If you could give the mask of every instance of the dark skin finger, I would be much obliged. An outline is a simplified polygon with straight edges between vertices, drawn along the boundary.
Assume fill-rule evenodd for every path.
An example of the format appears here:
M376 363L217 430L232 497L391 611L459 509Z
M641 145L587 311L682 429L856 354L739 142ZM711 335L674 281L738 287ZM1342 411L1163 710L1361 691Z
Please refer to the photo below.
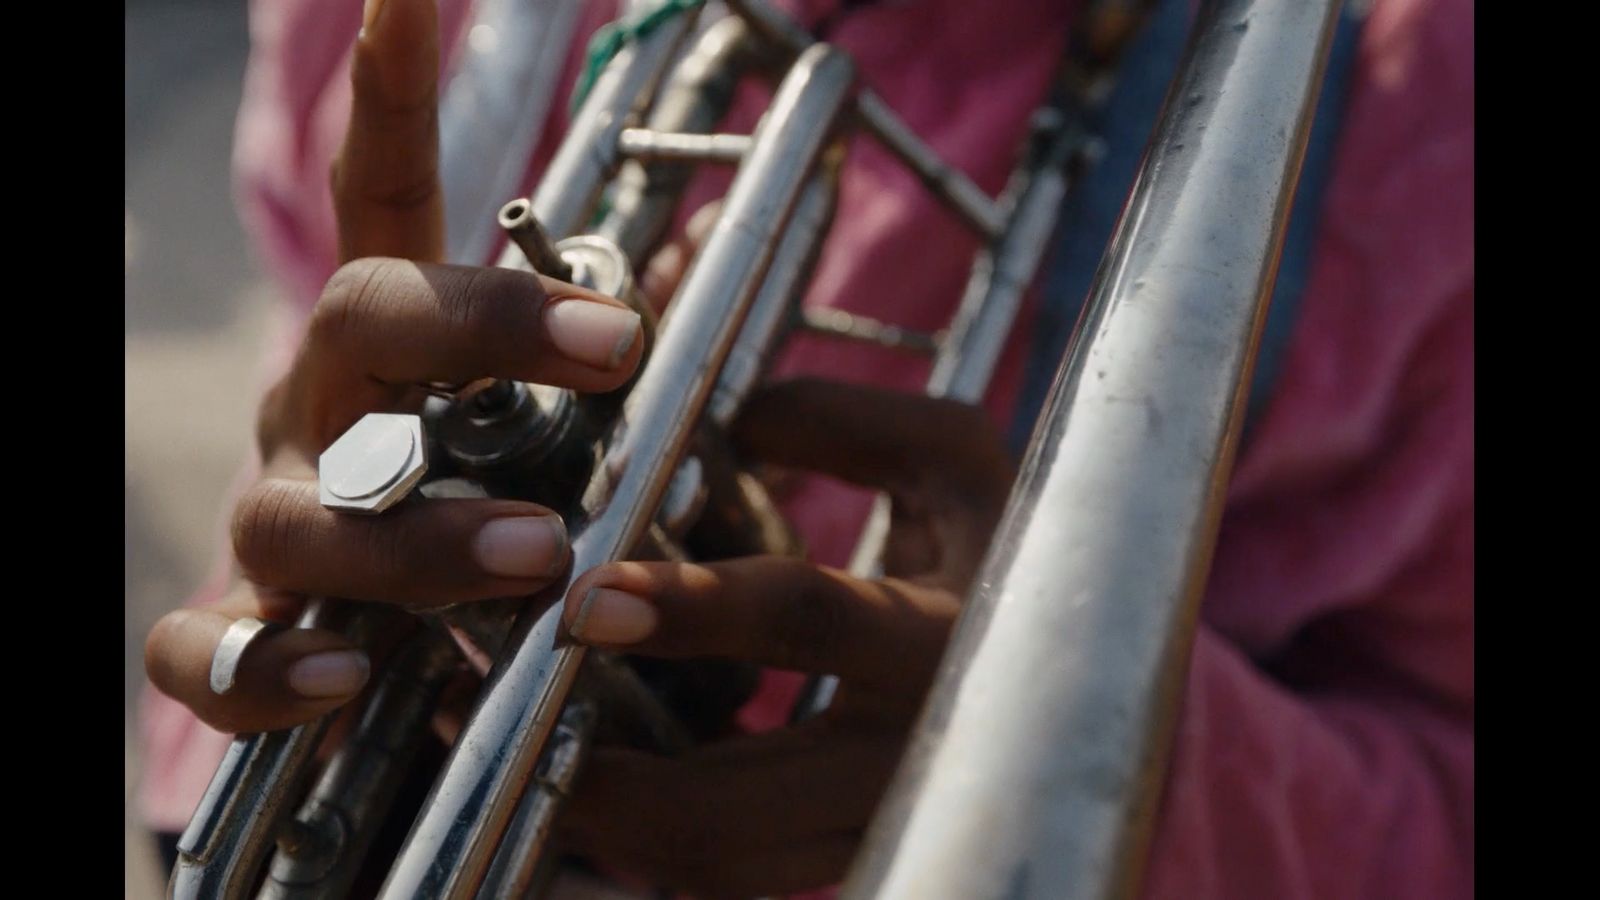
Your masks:
M626 751L600 751L578 779L563 834L570 846L595 859L702 897L751 896L820 887L840 881L902 752L906 734L939 662L964 593L1009 489L1011 466L981 411L957 404L829 383L800 382L768 388L752 399L735 431L740 448L754 458L823 473L890 492L895 506L888 566L909 576L869 581L790 559L755 558L696 565L615 562L583 575L564 600L563 619L574 640L629 653L677 658L724 657L842 676L833 704L822 715L795 727L699 748L682 758L664 759Z
M444 222L438 175L437 117L439 34L435 0L368 0L352 63L353 102L346 139L331 177L343 267L330 282L290 374L262 402L258 432L267 481L249 493L236 514L234 534L242 570L265 586L242 585L233 597L202 612L176 613L156 628L147 645L147 667L157 687L188 704L215 726L238 731L282 727L310 720L354 696L307 698L283 687L298 661L344 639L310 631L264 637L248 652L238 687L222 698L210 693L208 675L217 640L232 621L247 614L291 622L309 594L425 605L529 593L565 561L565 541L493 533L497 527L552 517L535 505L493 501L433 501L374 519L342 518L320 508L314 493L317 455L365 412L415 408L419 381L463 382L494 375L594 391L619 387L636 368L642 351L638 317L616 300L526 273L442 266Z
M341 262L372 255L436 262L444 258L443 200L438 171L438 87L439 41L435 0L367 0L362 31L357 39L352 60L353 93L350 123L332 174L333 197L338 220Z
M765 387L746 403L734 428L735 443L749 458L827 475L890 494L892 527L883 560L885 573L963 593L975 574L1008 496L1014 468L983 409L953 401L829 381L798 379Z
M439 23L435 0L366 0L362 27L352 55L352 103L349 125L330 178L339 232L339 261L350 265L332 278L313 318L309 339L289 376L263 402L259 430L264 457L270 461L286 439L315 454L367 411L403 409L420 399L412 384L429 381L459 383L483 377L518 378L594 392L618 387L637 366L642 342L630 337L631 352L583 327L578 307L563 308L562 300L579 299L612 309L612 324L633 336L638 327L623 304L581 288L506 270L453 267L408 270L402 260L436 265L444 255L444 209L438 167ZM479 287L495 296L480 307ZM482 359L471 352L476 345L489 348Z
M700 565L631 562L607 564L581 577L565 600L563 620L576 641L632 653L671 658L722 657L843 676L834 704L820 717L787 729L708 745L671 760L619 749L597 752L582 773L565 815L564 838L574 851L658 883L711 897L787 892L835 883L841 876L898 762L907 730L938 662L960 603L950 592L904 582L863 580L787 558L758 557Z
M233 688L225 695L214 694L210 686L210 666L218 644L237 616L230 613L234 608L254 615L247 597L230 598L230 612L213 609L183 609L164 616L151 631L146 644L146 671L154 687L185 704L210 726L224 732L256 732L288 728L313 720L349 702L365 685L371 671L366 654L337 633L314 629L292 629L256 638L241 660Z
M210 686L210 665L222 636L237 619L250 616L292 627L305 607L305 596L257 588L243 583L207 609L179 609L162 618L146 640L146 673L155 687L186 705L211 727L227 732L246 733L279 730L306 724L348 704L368 685L374 666L382 666L395 641L407 634L404 626L375 637L370 647L358 648L338 632L299 628L257 636L244 654L233 688L224 695L215 695ZM433 728L447 743L452 742L476 695L482 677L464 665L441 699ZM303 659L332 653L349 655L347 660L323 659L301 666ZM336 732L352 722L347 715L334 725Z
M900 693L930 678L957 610L949 594L894 580L875 582L853 578L839 571L784 557L755 557L705 564L618 562L599 567L580 577L566 596L563 619L573 639L586 644L662 658L720 657L743 660L777 668L838 675L864 687Z
M976 490L991 502L997 485L1002 492L1008 486L1013 466L985 413L977 407L942 399L837 382L803 378L772 384L755 393L741 410L733 434L740 449L754 459L829 475L860 485L901 492L923 486L935 479L955 490Z
M380 517L352 516L323 508L315 483L271 478L251 487L236 507L233 529L235 555L247 578L256 584L289 592L395 603L416 608L534 593L562 571L568 560L567 534L559 518L546 508L530 503L494 500L434 500L402 504Z
M590 392L612 390L625 382L639 363L643 348L640 317L619 301L588 290L525 272L417 263L393 259L362 259L342 267L323 291L290 376L264 401L262 445L275 448L286 439L318 452L366 412L400 407L422 381L460 382L493 376L554 385Z

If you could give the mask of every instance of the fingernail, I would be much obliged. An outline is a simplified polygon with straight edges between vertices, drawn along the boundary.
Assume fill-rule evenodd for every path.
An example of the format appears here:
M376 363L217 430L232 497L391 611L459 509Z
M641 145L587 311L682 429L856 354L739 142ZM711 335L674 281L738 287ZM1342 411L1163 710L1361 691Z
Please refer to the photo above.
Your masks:
M487 572L504 577L521 578L545 577L554 574L565 561L567 550L567 534L560 517L552 516L503 518L492 520L481 529L474 541L473 551L479 565Z
M555 347L568 357L592 366L604 369L616 369L630 350L641 331L639 315L630 310L578 299L567 299L549 306L544 315L546 331Z
M594 588L587 593L569 629L573 637L586 643L618 645L635 643L650 635L658 624L659 614L653 605L631 593L609 588Z
M365 653L357 650L345 650L312 654L297 661L288 668L287 679L292 690L303 697L317 699L351 695L359 691L366 682L370 672L370 663Z
M365 0L364 6L362 32L371 29L382 9L384 5L384 0Z

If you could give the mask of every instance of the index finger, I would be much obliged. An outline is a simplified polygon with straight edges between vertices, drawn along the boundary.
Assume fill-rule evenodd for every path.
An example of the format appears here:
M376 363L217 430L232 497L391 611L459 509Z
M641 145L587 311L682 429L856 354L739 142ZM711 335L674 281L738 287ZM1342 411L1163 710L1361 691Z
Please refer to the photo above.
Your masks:
M330 280L318 305L281 401L316 417L299 423L312 443L324 446L367 411L390 408L414 384L433 381L457 383L488 377L514 379L594 392L620 388L638 366L643 350L641 318L622 302L590 290L529 273L499 268L476 268L369 258L347 264Z
M387 256L426 261L442 260L444 249L443 199L438 170L439 146L438 115L439 35L435 0L365 0L362 30L356 41L352 63L352 107L346 138L332 173L333 196L338 223L340 262L367 256Z

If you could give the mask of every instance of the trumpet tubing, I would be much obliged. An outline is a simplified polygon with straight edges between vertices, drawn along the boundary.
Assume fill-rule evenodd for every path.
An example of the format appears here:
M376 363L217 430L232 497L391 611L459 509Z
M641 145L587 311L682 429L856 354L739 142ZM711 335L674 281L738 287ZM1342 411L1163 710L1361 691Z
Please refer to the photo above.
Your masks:
M974 404L982 399L1072 184L1097 150L1089 123L1135 0L1103 0L1119 28L1089 30L1095 45L1065 62L1056 92L1038 114L1005 192L993 198L936 154L870 88L857 84L853 62L760 0L725 0L732 14L700 29L694 4L629 41L600 71L533 195L504 205L497 222L510 239L498 263L583 284L625 300L646 318L646 359L630 385L598 397L513 382L437 385L420 418L428 468L416 489L422 498L503 496L537 501L561 512L571 528L573 564L567 577L535 598L466 605L415 618L379 605L317 600L299 624L341 629L360 645L402 631L351 729L317 773L316 754L334 717L284 732L237 737L184 836L168 892L173 898L343 897L368 857L378 822L405 812L391 807L443 689L468 650L493 660L475 703L382 885L383 900L532 896L553 870L547 840L589 747L605 740L673 755L693 745L698 728L623 660L561 640L559 599L580 574L624 558L709 559L754 553L803 553L800 540L726 443L725 433L788 335L798 330L909 350L931 358L926 393ZM1122 896L1135 881L1153 769L1130 769L1109 793L1099 767L1041 757L1037 747L1097 734L1082 759L1159 762L1178 663L1187 641L1247 373L1337 1L1206 0L1174 92L1210 101L1168 103L1090 306L1088 330L1070 346L1053 397L906 764L850 881L851 896L1008 897L1017 870L1041 873L1029 896ZM836 207L841 161L852 129L882 143L982 243L954 318L936 334L799 307ZM659 323L633 283L634 273L663 241L695 164L737 166L720 211ZM772 103L752 135L715 134L742 76L776 78ZM1069 611L1049 605L1045 582L1064 578L1038 548L1071 534L1084 600ZM1148 434L1090 385L1120 385L1161 410L1168 429ZM850 564L857 575L875 575L888 525L888 504L880 498ZM1070 683L1019 667L1058 645L1106 666L1072 666ZM1149 521L1163 521L1160 566L1118 567ZM964 808L1018 809L988 853L987 826L960 827ZM730 713L754 673L725 666L710 681L728 686L710 708ZM976 702L961 686L982 677L1007 686L1003 702ZM832 684L814 681L796 716L826 707ZM1127 708L1127 730L1101 728L1105 703ZM1196 347L1203 331L1206 348L1156 366L1172 346ZM1117 303L1130 284L1148 287L1137 306ZM1117 372L1081 380L1088 358ZM991 734L1013 734L1018 746L995 747ZM1205 465L1173 456L1203 451ZM476 233L462 245L488 250Z

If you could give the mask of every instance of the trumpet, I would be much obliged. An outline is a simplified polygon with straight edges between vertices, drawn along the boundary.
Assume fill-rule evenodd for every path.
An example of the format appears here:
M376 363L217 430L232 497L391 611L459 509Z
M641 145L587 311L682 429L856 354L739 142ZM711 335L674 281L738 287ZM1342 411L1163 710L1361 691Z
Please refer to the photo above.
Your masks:
M396 796L467 642L494 663L380 890L384 900L537 896L551 880L551 827L591 745L616 740L670 755L694 744L697 728L625 660L563 641L557 600L583 572L618 558L698 559L804 550L773 500L727 445L724 433L788 334L800 330L931 354L928 394L979 402L1043 260L1059 207L1098 147L1085 123L1115 65L1098 54L1071 54L998 199L942 160L868 87L857 84L852 61L760 0L725 0L730 15L700 29L693 3L623 47L598 74L533 196L505 204L496 220L510 240L500 262L603 290L646 317L647 356L632 384L598 397L506 381L437 386L420 415L370 415L327 450L320 469L324 504L357 515L449 495L529 498L562 512L572 533L570 574L537 597L449 608L409 624L330 758L316 769L333 720L235 739L181 840L169 897L345 897L369 853ZM1008 505L895 781L844 887L848 897L1123 897L1135 892L1254 356L1339 4L1336 0L1205 0L1076 333L1067 348ZM881 143L982 241L964 295L947 329L923 335L861 318L810 314L799 304L832 217L846 137L856 130ZM659 322L634 283L634 270L664 238L693 164L737 166L717 218ZM312 602L299 625L340 629L361 645L394 631L401 611L328 599ZM772 103L750 136L714 133L744 74L774 78ZM888 504L879 502L858 543L851 570L874 574L887 529ZM254 634L226 638L213 673L221 688ZM827 705L831 685L815 682L796 716ZM749 674L724 668L715 678L735 685Z

